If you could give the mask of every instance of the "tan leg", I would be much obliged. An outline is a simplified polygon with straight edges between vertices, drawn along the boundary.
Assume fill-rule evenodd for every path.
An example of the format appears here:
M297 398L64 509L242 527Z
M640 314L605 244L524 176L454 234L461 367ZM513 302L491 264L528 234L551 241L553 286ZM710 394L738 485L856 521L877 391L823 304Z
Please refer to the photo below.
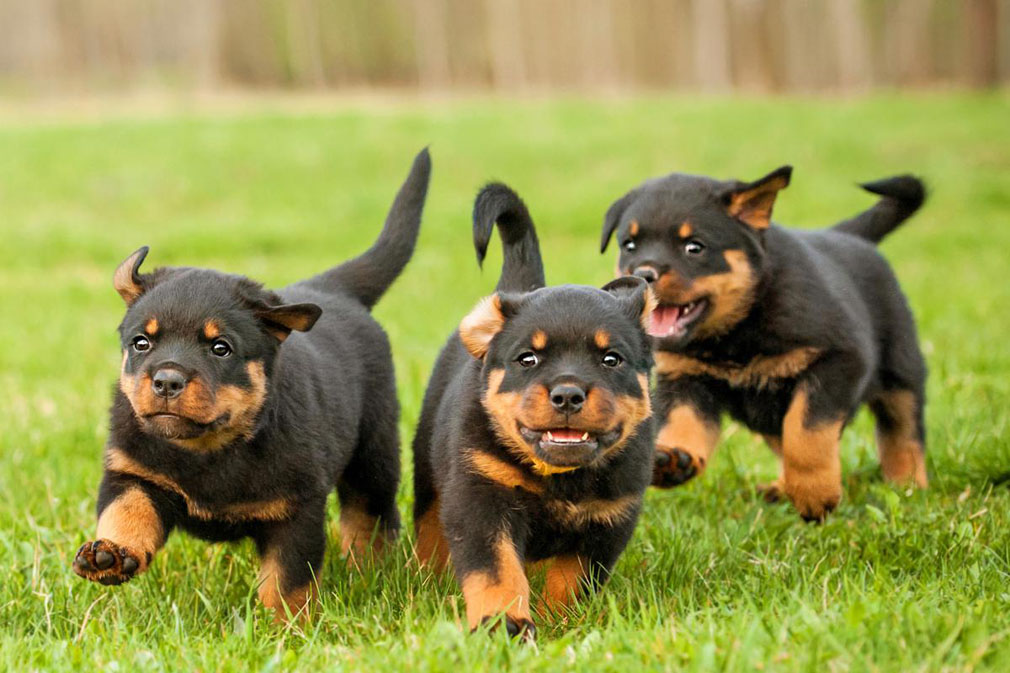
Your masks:
M784 418L782 447L783 455L783 485L786 494L804 519L811 520L822 520L841 500L841 471L839 449L840 435L844 424L842 419L809 425L807 417L808 396L805 388L801 386L797 391Z
M446 568L449 558L448 542L445 538L439 518L439 502L437 498L422 517L415 523L416 537L416 543L415 552L421 564L429 566L438 573Z
M279 553L269 552L263 557L258 580L258 596L265 606L273 610L275 622L287 622L289 617L305 619L308 615L310 602L314 595L314 585L310 582L292 587L289 575L279 557Z
M164 543L165 535L161 519L147 494L137 485L124 491L100 513L95 540L87 542L78 550L73 565L75 572L84 578L104 584L120 584L143 572L147 569L154 554Z
M875 401L872 407L877 419L877 437L878 453L883 474L888 481L901 484L910 484L925 489L928 484L923 443L919 428L920 403L912 391L898 390L885 393Z
M504 613L510 634L532 638L534 630L531 621L529 584L521 561L511 540L503 534L494 547L495 567L492 572L476 570L466 574L460 579L466 605L467 622L472 631L484 622Z
M364 508L353 503L342 503L339 518L341 553L350 560L359 562L378 555L384 551L387 541L379 524L379 518L367 513Z
M657 452L652 485L663 487L670 487L678 485L702 473L706 467L717 445L720 434L719 425L705 418L691 405L678 405L671 409L657 435L656 444Z
M586 561L577 555L566 555L555 558L548 568L545 579L544 598L545 604L548 609L555 612L572 604L577 597L582 587L582 583L586 575Z

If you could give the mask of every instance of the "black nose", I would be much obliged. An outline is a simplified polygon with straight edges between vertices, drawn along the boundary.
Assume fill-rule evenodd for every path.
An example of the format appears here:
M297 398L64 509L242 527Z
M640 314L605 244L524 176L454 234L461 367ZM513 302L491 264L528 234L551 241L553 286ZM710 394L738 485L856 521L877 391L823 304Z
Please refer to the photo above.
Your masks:
M640 266L634 270L633 275L642 278L648 282L653 282L658 279L659 275L658 271L653 266Z
M550 392L550 398L552 406L558 411L566 414L578 412L582 407L585 401L586 395L582 388L573 384L561 384L554 387Z
M165 368L157 370L152 379L152 389L157 396L172 399L179 396L186 387L187 381L184 375L176 369Z

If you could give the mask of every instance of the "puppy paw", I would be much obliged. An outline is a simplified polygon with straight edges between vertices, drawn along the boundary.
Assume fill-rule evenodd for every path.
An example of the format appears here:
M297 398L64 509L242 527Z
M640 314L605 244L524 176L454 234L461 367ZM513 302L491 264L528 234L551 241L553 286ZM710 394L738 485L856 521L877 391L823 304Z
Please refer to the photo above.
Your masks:
M504 619L505 627L510 639L519 639L520 642L535 642L536 628L531 620L524 618L514 618L505 614ZM481 619L481 625L493 623L491 630L494 631L499 626L501 619L497 616L488 616Z
M822 522L827 516L832 511L837 507L841 499L841 487L823 488L818 488L803 484L788 484L784 486L786 494L802 518L808 522Z
M669 488L680 485L691 479L702 472L705 467L705 459L693 455L681 448L656 448L652 485L662 488Z
M117 585L128 581L138 572L142 564L141 560L138 556L126 549L108 540L88 541L79 548L73 562L73 569L75 573L86 579L98 582L104 585Z
M776 503L782 501L785 497L784 485L781 480L777 480L757 485L756 489L758 494L768 503Z

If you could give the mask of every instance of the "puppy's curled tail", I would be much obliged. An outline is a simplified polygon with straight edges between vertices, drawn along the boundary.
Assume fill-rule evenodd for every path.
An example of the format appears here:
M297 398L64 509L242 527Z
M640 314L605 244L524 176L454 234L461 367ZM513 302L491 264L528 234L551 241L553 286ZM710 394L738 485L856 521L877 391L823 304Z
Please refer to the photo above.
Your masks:
M497 222L503 246L503 264L496 290L508 292L527 292L545 286L545 277L539 244L534 225L526 206L516 193L503 183L489 183L478 193L473 210L473 239L479 265L483 263L494 226Z
M900 175L860 185L864 190L882 196L872 207L850 219L841 222L834 226L833 230L856 236L872 242L876 244L918 210L925 200L926 190L921 180L911 175Z
M379 236L370 248L361 255L317 276L309 281L312 285L328 291L343 291L353 296L368 308L373 307L402 271L413 254L418 234L431 171L431 160L427 147L415 157L409 174L399 190L387 215L384 226Z

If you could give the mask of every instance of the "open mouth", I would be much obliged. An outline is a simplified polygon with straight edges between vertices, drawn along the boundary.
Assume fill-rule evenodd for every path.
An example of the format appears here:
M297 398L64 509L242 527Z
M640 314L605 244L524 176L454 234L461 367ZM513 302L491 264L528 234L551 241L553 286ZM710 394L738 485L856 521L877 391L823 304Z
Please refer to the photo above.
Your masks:
M519 425L519 433L531 446L539 459L555 467L582 467L595 459L601 446L607 446L617 441L620 435L620 428L599 435L580 429L564 427L537 430Z
M709 302L705 299L699 299L685 304L675 305L659 305L651 314L648 332L651 336L662 338L667 337L683 337L689 329L704 314Z

